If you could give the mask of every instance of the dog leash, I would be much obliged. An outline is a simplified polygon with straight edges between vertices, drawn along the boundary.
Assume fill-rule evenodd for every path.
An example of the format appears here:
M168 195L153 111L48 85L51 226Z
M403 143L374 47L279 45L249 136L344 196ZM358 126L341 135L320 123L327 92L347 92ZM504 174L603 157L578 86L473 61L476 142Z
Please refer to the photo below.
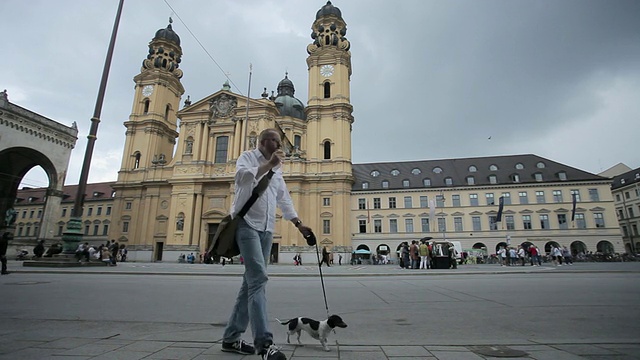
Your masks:
M329 312L328 305L323 277L322 268L321 270L322 263L320 262L320 258L318 246L317 241L315 245L315 246L318 264L319 268L319 272L321 281L323 294L324 298L325 308L327 313L327 317L329 317Z
M319 251L317 242L314 232L308 232L310 233L303 235L307 241L308 245L315 245L316 255L318 263L318 267L321 281L322 288L327 318L329 318L329 313L328 304L323 276L321 266ZM333 329L334 334L336 329Z

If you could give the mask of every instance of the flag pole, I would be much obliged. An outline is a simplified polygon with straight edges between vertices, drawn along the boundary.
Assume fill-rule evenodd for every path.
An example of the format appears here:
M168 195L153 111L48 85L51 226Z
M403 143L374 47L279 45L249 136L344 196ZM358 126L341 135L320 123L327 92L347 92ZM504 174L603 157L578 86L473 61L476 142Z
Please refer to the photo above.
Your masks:
M252 65L250 62L249 66L249 70L248 89L246 99L246 114L244 123L241 132L242 139L241 140L242 147L241 152L245 150L247 150L246 145L246 140L248 124L249 117L250 99L250 94L252 74Z

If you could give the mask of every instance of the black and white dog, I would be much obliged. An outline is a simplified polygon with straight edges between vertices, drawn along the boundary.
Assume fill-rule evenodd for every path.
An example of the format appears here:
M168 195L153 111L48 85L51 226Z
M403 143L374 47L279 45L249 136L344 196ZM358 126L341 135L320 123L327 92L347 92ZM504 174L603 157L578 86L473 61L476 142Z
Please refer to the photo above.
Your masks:
M301 331L304 330L312 337L317 340L319 340L322 346L325 351L330 351L330 350L327 344L327 337L332 329L336 327L346 328L347 324L343 321L341 317L337 315L331 315L327 320L319 321L304 317L299 317L291 319L285 322L278 319L276 319L281 325L288 325L287 339L287 343L290 343L290 336L297 332L297 340L299 344L301 344L300 339Z

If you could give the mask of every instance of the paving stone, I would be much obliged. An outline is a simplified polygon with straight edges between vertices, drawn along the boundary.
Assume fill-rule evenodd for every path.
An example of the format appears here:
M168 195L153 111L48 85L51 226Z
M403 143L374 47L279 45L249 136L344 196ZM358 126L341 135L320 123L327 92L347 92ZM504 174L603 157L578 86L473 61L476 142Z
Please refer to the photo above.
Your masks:
M581 344L573 345L575 344L570 344L566 345L555 345L554 347L561 350L574 354L579 355L615 355L616 353L610 350L604 348L591 345Z
M556 350L546 351L533 351L529 352L529 356L533 359L540 360L584 360L584 358L580 356Z
M294 352L293 350L293 355L297 357L314 357L319 359L323 359L338 358L339 354L335 346L331 347L331 351L328 352L324 351L320 344L316 346L310 345L300 346L296 346Z
M96 356L101 355L108 352L113 351L122 347L121 345L110 345L108 344L104 345L89 344L81 346L72 349L64 350L59 350L54 354L57 356Z
M60 349L72 349L88 344L93 343L97 340L94 339L80 338L63 338L48 342L35 346L39 348Z
M152 354L147 357L149 359L177 360L189 360L201 354L203 350L202 349L184 348L178 348L168 347Z
M438 360L481 360L485 358L479 356L474 353L470 351L430 351Z
M157 352L174 344L173 342L146 341L138 341L122 347L120 350L129 351L136 351L153 353Z
M428 350L421 346L382 346L382 349L386 355L390 357L397 356L412 356L416 357L423 356L430 356L432 355Z
M149 352L131 351L115 350L95 357L92 357L91 360L137 360L145 358L153 353Z

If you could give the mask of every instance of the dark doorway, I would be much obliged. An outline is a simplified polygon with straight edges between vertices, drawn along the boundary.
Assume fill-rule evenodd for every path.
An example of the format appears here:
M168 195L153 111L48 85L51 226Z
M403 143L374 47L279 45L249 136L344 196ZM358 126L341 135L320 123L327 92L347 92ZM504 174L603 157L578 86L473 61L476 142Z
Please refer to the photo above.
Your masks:
M208 226L208 233L206 249L204 251L208 250L211 245L213 241L213 238L218 228L219 224L220 223L213 223L215 224L209 223Z
M270 263L278 263L279 245L279 243L272 243L272 245L270 257Z
M155 261L162 261L163 249L164 242L156 242L156 248L155 257Z

